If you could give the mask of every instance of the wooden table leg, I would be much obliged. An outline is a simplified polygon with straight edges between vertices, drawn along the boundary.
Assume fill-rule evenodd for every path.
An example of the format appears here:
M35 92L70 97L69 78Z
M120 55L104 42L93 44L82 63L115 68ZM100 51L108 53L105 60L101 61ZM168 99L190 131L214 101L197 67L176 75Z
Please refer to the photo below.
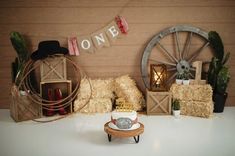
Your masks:
M136 139L136 136L134 136L134 139L137 144L139 141L139 134Z
M110 143L111 141L112 136L109 134L108 135L108 139Z

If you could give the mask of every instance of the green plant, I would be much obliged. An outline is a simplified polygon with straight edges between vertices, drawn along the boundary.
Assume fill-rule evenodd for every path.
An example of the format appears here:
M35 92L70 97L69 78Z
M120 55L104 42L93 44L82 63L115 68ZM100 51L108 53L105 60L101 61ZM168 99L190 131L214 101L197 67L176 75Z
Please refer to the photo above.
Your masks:
M11 65L12 73L12 80L13 84L15 82L17 86L19 84L22 74L21 74L26 62L29 60L30 56L30 54L26 46L26 43L24 39L20 33L14 31L10 33L10 38L12 45L14 48L18 56L17 58L16 56L14 63L13 61Z
M208 82L212 87L214 92L224 94L226 91L227 86L230 78L230 74L228 70L228 67L225 66L225 64L228 60L230 56L230 55L229 51L224 57L224 46L222 40L217 32L213 31L210 31L208 34L208 39L211 46L214 50L215 57L213 57L210 63L209 67L207 80Z
M178 99L174 99L172 103L172 109L175 110L180 110L180 101Z
M183 74L178 72L177 71L176 79L183 79Z
M184 70L183 76L183 80L189 80L189 71L188 70Z

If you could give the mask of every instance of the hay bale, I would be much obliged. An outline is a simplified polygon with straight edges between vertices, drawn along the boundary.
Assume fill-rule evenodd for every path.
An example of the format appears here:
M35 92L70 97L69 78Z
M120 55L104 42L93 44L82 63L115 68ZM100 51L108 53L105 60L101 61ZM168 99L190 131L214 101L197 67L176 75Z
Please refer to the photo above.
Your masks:
M92 85L92 98L114 98L114 96L113 89L114 91L113 84L114 80L110 78L111 79L100 80L102 79L92 80L91 79Z
M183 101L191 100L196 101L207 102L212 100L212 89L210 85L181 85L173 84L170 89L172 93L174 99L185 100Z
M92 79L82 79L81 82L80 87L78 91L78 95L74 103L74 111L76 111L84 113L103 113L112 111L112 103L111 99L114 99L113 86L113 79L108 79L104 80L98 79L90 80ZM81 107L86 106L83 108Z
M91 94L91 98L114 98L113 89L113 79L108 79L104 80L98 79L90 80L92 79L82 79L81 82L80 87L78 91L78 97L82 99L86 99L90 97Z
M135 81L128 76L129 75L126 75L119 77L114 80L114 90L117 96L117 97L122 98L126 99L124 100L126 101L133 104L133 107L135 111L139 111L143 109L145 104L143 95L142 94L137 87Z
M77 111L83 113L102 113L111 112L112 110L112 102L110 98L94 98L90 99L90 100L86 106L87 100L88 99L76 99L74 103L74 111ZM85 106L85 107L82 106L86 105Z
M208 118L213 114L213 102L211 101L204 102L196 101L188 101L180 100L181 110L181 114L184 115L194 116Z

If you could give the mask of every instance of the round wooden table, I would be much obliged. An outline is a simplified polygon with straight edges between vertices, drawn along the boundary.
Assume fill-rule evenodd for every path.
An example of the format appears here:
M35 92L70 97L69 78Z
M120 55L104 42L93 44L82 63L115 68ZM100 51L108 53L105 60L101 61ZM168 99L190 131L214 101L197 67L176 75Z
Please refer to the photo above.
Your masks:
M140 142L139 141L139 135L143 133L144 131L144 126L141 122L140 124L139 122L140 126L138 129L132 130L116 130L109 127L108 124L111 122L107 122L104 126L104 131L107 133L109 142L111 142L112 135L113 136L123 138L129 137L133 137L136 143Z

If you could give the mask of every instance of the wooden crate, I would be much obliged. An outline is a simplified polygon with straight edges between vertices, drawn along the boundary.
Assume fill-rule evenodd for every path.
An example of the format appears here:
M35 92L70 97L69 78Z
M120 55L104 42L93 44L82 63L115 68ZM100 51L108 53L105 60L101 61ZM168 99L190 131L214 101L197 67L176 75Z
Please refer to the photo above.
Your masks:
M35 103L31 101L27 95L12 95L12 102L10 104L10 114L13 119L17 122L23 121L30 120L34 119L42 117L41 116L41 107L40 105Z
M147 114L150 115L170 115L171 113L171 104L172 94L169 92L154 92L147 90Z
M57 81L50 81L40 82L40 93L42 98L44 99L48 99L47 92L48 89L50 88L54 90L57 88L60 88L62 92L63 98L65 98L71 94L72 90L72 84L71 80L61 80ZM73 110L72 101L71 103L66 109L67 111L72 112L73 112ZM42 108L42 115L44 111Z
M41 61L40 69L41 81L52 81L63 80L67 80L67 75L66 58L63 56L58 56L56 57L49 57Z

